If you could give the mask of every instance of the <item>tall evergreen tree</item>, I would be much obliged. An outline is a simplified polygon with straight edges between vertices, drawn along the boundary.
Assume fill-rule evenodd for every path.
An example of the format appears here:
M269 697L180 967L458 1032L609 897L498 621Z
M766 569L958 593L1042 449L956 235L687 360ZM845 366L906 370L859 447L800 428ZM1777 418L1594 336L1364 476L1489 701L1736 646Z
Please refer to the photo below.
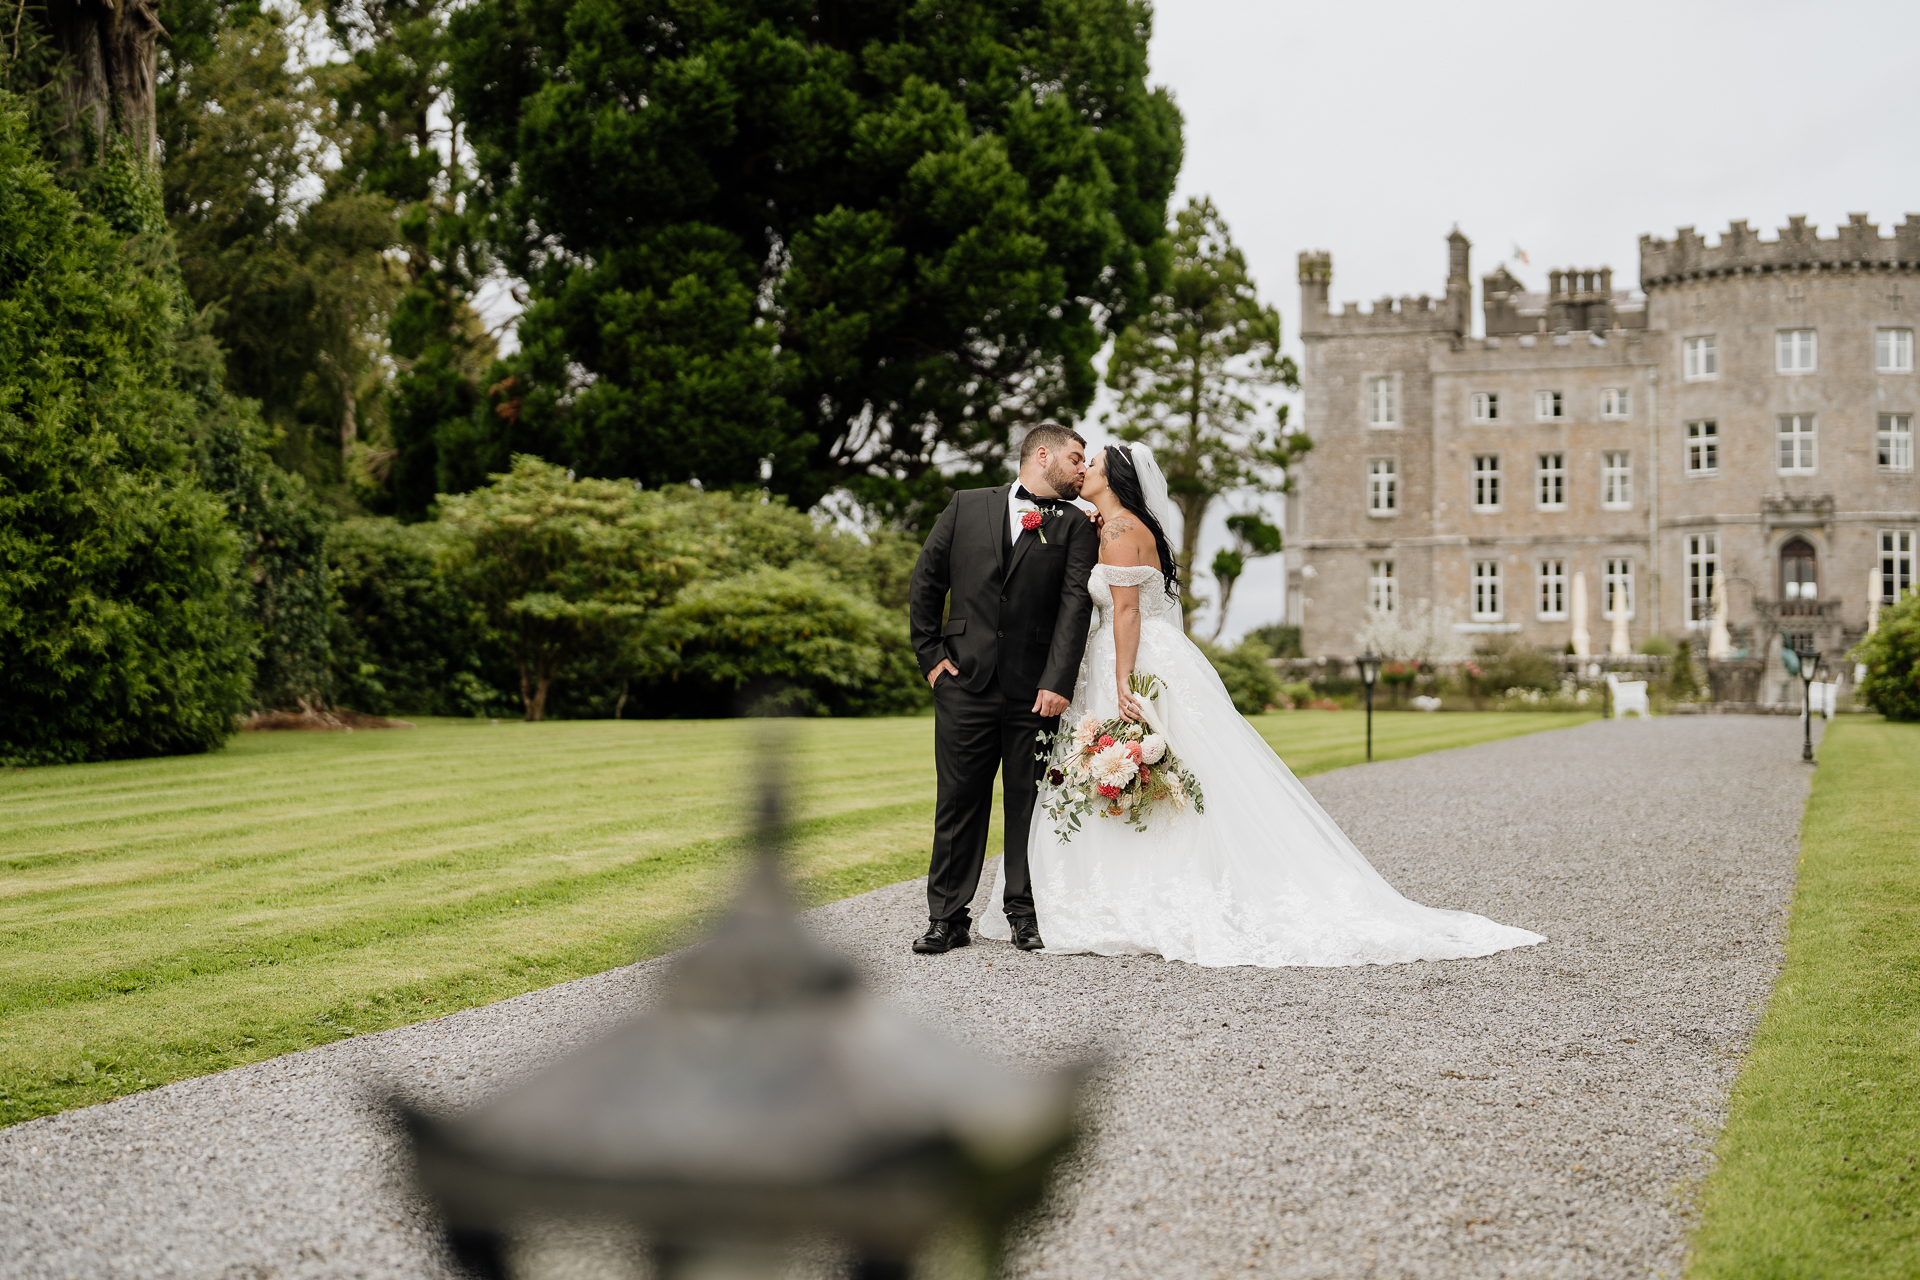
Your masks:
M1177 215L1173 238L1173 263L1164 288L1118 337L1107 370L1107 383L1118 392L1117 427L1123 440L1145 440L1154 450L1183 521L1178 562L1191 583L1203 522L1215 498L1237 489L1282 493L1292 487L1285 468L1312 445L1305 433L1287 430L1287 406L1269 413L1264 394L1274 387L1298 388L1295 362L1280 354L1281 331L1278 310L1260 302L1244 258L1210 199L1196 198ZM1182 594L1183 622L1190 631L1192 613L1203 601L1193 592Z
M1180 163L1180 119L1168 96L1145 85L1150 12L1143 0L984 0L955 4L820 0L584 0L565 6L526 0L480 0L455 16L454 88L475 149L486 233L509 269L528 280L532 303L519 325L523 351L503 367L481 412L438 429L441 485L468 488L520 451L535 452L593 474L722 485L767 483L805 506L840 484L907 519L948 483L935 461L997 469L1013 428L1050 416L1074 416L1091 401L1103 325L1129 316L1150 298L1166 263L1165 203Z
M28 119L11 101L0 101L0 665L7 693L0 700L0 762L41 764L205 750L225 740L248 699L252 638L237 568L240 546L219 501L199 483L187 446L196 404L172 377L180 292L148 256L128 251L126 238L101 218L87 216L35 153Z

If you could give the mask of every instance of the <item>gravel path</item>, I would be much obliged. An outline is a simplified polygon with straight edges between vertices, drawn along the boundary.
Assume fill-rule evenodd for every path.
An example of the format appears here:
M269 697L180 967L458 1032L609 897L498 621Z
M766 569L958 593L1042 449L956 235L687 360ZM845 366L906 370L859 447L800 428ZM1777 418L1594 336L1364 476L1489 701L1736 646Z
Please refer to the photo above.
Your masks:
M1679 1274L1685 1202L1776 966L1807 784L1795 719L1715 716L1604 723L1319 776L1308 785L1394 884L1428 905L1469 908L1549 935L1547 945L1479 960L1342 970L1208 970L1147 960L1028 955L991 943L939 958L907 954L924 898L914 882L816 911L819 929L868 967L878 992L983 1049L1034 1066L1104 1052L1093 1140L1012 1256L1015 1275L1059 1277L1619 1277ZM654 961L403 1029L360 1038L0 1131L0 1277L441 1277L430 1225L399 1187L392 1139L362 1108L368 1080L395 1080L436 1105L463 1106L589 1038L652 998L661 971Z

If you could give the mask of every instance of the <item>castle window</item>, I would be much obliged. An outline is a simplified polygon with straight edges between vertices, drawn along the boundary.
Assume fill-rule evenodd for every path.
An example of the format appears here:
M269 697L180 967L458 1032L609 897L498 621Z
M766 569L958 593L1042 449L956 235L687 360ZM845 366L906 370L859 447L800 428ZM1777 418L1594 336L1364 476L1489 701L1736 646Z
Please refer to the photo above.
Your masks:
M1396 380L1391 376L1383 376L1366 379L1366 396L1368 424L1373 427L1390 427L1397 424L1397 393Z
M1696 534L1686 537L1686 554L1688 621L1690 627L1703 627L1711 621L1713 606L1714 578L1719 569L1718 541L1717 534Z
M1558 391L1536 391L1534 396L1536 420L1544 422L1561 420L1564 416L1563 395Z
M1498 560L1481 560L1472 563L1472 601L1471 616L1474 621L1499 621L1502 616L1502 590L1501 565Z
M1479 511L1499 511L1501 499L1501 477L1499 455L1476 455L1473 459L1473 508Z
M1374 613L1393 613L1396 607L1397 595L1394 574L1394 562L1390 560L1370 560L1367 587L1367 608Z
M1376 517L1397 514L1397 467L1394 459L1371 459L1367 464L1368 513Z
M1781 595L1784 600L1812 600L1818 598L1817 564L1813 547L1803 538L1795 537L1784 544L1780 553Z
M1779 331L1776 335L1776 371L1783 374L1795 374L1813 372L1816 366L1816 331L1809 329Z
M1683 339L1683 371L1686 380L1712 379L1718 376L1717 338L1714 334Z
M1880 530L1879 535L1880 557L1880 598L1882 604L1892 604L1914 587L1914 532L1905 530Z
M1883 470L1906 472L1913 470L1912 416L1908 414L1881 414L1878 418L1878 428L1876 436L1876 464Z
M1605 510L1626 510L1632 507L1632 485L1630 453L1626 451L1607 451L1602 453L1602 505Z
M1699 476L1716 474L1718 470L1718 452L1717 421L1708 420L1687 423L1686 468L1688 474Z
M1565 455L1558 453L1538 455L1537 476L1538 507L1543 510L1564 510L1566 505L1566 478Z
M1567 578L1564 559L1546 559L1539 562L1538 573L1539 619L1548 621L1565 619L1567 615Z
M1629 619L1633 617L1633 576L1632 561L1628 558L1609 558L1605 562L1602 590L1602 617L1611 621L1615 616L1617 610L1623 610Z
M1812 474L1815 470L1815 420L1812 414L1791 414L1778 417L1777 452L1778 471L1782 474Z
M1625 388L1604 388L1601 393L1601 415L1604 419L1623 420L1630 416L1630 405L1629 390Z
M1886 373L1913 373L1913 331L1909 329L1883 329L1876 332L1876 371Z
M1476 422L1493 422L1499 420L1499 399L1497 393L1485 392L1483 393L1474 393L1471 398L1472 420Z

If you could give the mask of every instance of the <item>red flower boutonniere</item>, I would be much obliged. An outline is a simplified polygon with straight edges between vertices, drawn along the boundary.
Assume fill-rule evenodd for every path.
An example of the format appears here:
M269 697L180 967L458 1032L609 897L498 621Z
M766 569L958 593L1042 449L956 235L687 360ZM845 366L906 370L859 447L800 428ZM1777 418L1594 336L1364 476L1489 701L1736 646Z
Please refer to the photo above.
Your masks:
M1021 512L1020 522L1023 530L1038 532L1041 543L1048 543L1042 521L1054 513L1052 509L1038 509L1029 507Z

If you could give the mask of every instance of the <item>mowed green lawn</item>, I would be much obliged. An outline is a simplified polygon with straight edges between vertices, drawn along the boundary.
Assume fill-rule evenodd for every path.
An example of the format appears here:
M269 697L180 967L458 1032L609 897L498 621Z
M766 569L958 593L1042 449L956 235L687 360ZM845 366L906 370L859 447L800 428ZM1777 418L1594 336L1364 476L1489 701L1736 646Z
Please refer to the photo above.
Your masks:
M763 721L430 722L413 731L245 735L216 755L0 773L0 1123L9 1123L340 1038L428 1018L665 952L686 940L724 903L752 811L756 736L771 732ZM804 900L823 902L923 874L932 808L931 717L783 722L797 818L790 861ZM1376 756L1384 759L1565 726L1590 716L1382 713L1376 717ZM1259 716L1254 722L1299 774L1360 761L1364 719L1354 711ZM920 922L901 919L902 946Z
M1702 1199L1703 1215L1686 1273L1691 1280L1861 1280L1920 1276L1920 725L1846 716L1828 726L1803 825L1801 860L1782 973L1734 1090L1731 1110Z

